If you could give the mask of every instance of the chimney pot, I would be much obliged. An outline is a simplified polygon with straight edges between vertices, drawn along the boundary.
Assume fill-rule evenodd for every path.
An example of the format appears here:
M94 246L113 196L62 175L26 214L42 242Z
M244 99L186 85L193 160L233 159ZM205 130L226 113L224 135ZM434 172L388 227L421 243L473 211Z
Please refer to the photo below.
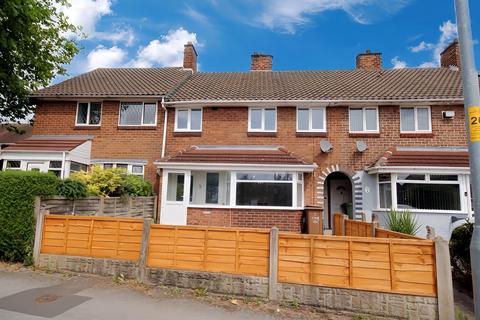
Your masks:
M440 55L440 61L441 67L447 68L454 67L460 68L461 66L460 55L460 49L459 44L457 39L456 39L447 47L446 47Z
M251 56L251 71L271 71L272 69L272 63L273 57L272 55L256 52L254 52Z
M381 70L382 68L382 60L381 53L372 53L369 49L362 53L358 54L356 58L356 69L371 70Z
M197 53L195 48L192 42L188 41L184 46L184 53L183 68L193 70L193 72L197 72Z

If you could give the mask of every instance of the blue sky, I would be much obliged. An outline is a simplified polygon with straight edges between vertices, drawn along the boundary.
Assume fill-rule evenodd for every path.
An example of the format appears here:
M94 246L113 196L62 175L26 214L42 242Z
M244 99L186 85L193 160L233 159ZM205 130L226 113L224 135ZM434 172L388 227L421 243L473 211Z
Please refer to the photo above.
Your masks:
M383 53L384 68L401 67L436 66L438 53L456 37L456 30L453 0L256 0L129 1L125 0L70 0L72 6L64 11L73 23L82 27L85 36L77 41L83 49L68 67L69 75L76 75L98 67L141 66L145 67L181 65L184 43L189 40L195 43L199 55L198 62L201 71L248 71L252 52L257 51L273 54L274 70L318 69L350 69L354 67L355 55L367 49ZM474 39L480 39L480 0L470 0ZM476 44L476 64L480 67L480 46Z

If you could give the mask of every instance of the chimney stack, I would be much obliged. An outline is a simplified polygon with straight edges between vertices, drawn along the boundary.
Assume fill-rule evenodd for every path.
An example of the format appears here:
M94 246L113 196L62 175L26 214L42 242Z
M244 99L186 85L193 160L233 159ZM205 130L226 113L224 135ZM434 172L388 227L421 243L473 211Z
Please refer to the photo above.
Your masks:
M251 55L251 71L272 71L272 64L273 56L271 55L256 52Z
M365 50L367 52L358 54L356 58L356 69L371 70L381 70L382 68L382 60L381 53L373 53L369 50Z
M183 68L193 70L193 72L197 72L197 53L193 44L189 41L184 46L184 53Z
M460 49L459 44L457 39L455 39L448 47L444 49L442 53L440 55L440 61L441 67L448 68L453 66L456 67L460 68L461 67L460 58Z

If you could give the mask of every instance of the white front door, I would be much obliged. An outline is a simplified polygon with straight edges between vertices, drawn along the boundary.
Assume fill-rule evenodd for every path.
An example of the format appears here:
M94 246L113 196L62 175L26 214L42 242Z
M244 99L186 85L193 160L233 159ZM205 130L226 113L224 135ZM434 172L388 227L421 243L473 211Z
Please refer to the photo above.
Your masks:
M47 172L46 167L44 162L28 162L27 165L26 170L31 171Z
M189 202L190 184L191 175L189 171L171 171L165 170L162 179L162 200L160 220L160 224L181 225L187 225L187 206Z

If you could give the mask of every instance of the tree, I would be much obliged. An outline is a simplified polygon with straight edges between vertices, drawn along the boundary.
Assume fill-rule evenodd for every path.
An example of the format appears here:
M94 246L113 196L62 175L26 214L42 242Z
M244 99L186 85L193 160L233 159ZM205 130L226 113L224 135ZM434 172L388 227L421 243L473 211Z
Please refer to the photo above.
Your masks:
M77 28L69 23L65 15L59 9L68 5L67 0L0 0L0 122L10 122L22 120L34 111L34 105L29 97L30 93L42 87L47 86L56 75L66 75L64 65L69 63L78 51L77 43L68 36L77 33Z

